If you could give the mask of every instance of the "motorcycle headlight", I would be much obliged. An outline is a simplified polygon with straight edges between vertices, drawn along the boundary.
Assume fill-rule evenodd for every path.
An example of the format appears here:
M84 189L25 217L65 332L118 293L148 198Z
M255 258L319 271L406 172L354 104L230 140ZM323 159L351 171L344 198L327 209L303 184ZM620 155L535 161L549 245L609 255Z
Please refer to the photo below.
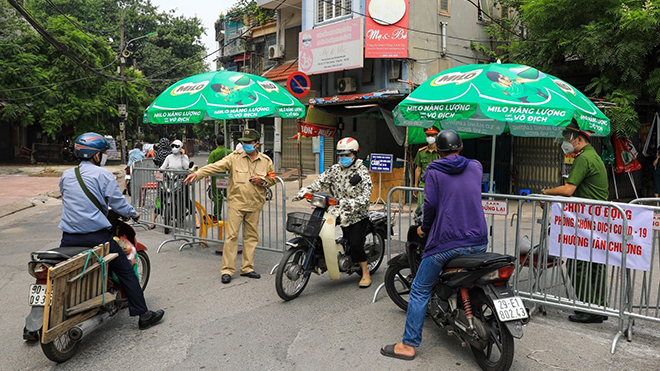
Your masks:
M311 205L315 207L324 208L328 207L327 206L327 198L326 196L318 195L313 195L312 199L311 200Z

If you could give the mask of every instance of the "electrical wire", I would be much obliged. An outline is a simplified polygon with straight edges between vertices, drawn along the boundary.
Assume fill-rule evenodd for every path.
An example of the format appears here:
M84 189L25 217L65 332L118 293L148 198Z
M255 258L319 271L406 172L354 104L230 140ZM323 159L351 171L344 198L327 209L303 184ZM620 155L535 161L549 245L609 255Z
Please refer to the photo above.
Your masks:
M85 63L72 53L62 44L46 31L23 7L15 0L7 0L13 8L14 7L37 32L52 45L68 58L81 67L97 75L116 81L128 81L128 79L105 74L90 66Z
M54 86L66 84L69 84L81 81L88 79L90 79L90 77L84 77L86 78L81 78L77 79L54 83L43 85L39 85L27 87L16 88L4 89L0 89L0 92L4 92L19 91L35 89L40 88L48 88Z
M222 47L208 54L201 58L197 57L191 57L182 61L179 63L167 69L149 76L145 78L151 81L152 78L160 76L180 66L193 60L198 59L202 60L207 58L220 51L230 44L228 40ZM255 24L245 30L239 35L231 39L232 41L238 39L249 31L258 26ZM282 0L272 11L276 11L286 0Z
M343 5L334 3L333 0L319 0L325 3L342 9L347 10L351 13L376 20L379 20L385 23L387 22L381 20L377 18L371 17L364 14L345 7ZM441 34L433 32L414 29L394 24L390 25L390 26L399 28L414 32L435 36L444 36ZM492 20L498 25L502 28L516 36L522 38L522 37L504 27L496 20L486 14L486 16ZM446 35L447 38L458 39L458 40L467 41L483 42L484 41L462 38L454 36ZM478 8L480 8L470 0L466 0ZM487 40L489 42L493 40ZM528 41L533 41L531 40L525 40Z
M90 29L81 24L77 22L75 22L71 19L55 4L50 0L46 0L46 2L54 8L62 15L73 25L86 35L91 38L91 36L86 33L81 29L84 28L89 32L100 33L109 33L114 31L122 25L120 24L113 28L108 30L96 30Z

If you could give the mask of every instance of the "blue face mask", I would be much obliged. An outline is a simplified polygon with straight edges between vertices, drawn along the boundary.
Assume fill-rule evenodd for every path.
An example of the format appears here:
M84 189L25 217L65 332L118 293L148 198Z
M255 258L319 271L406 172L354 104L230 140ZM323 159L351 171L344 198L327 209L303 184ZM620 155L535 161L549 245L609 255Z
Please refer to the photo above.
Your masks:
M349 167L353 162L353 157L340 157L339 159L339 163L344 167Z
M242 147L245 152L249 154L255 151L255 145L253 144L243 144Z

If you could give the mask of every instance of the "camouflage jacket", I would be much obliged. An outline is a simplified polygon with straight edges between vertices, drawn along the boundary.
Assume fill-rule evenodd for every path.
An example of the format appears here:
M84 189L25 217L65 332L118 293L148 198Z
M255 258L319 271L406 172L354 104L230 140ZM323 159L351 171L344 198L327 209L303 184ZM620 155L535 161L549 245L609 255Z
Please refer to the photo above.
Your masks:
M362 160L357 159L354 164L347 168L339 164L335 164L322 174L313 183L306 187L301 188L293 200L296 201L302 198L305 193L317 193L325 190L329 191L330 195L339 200L339 205L330 207L329 212L340 217L341 226L346 227L368 217L371 192L373 187L368 169L363 164Z

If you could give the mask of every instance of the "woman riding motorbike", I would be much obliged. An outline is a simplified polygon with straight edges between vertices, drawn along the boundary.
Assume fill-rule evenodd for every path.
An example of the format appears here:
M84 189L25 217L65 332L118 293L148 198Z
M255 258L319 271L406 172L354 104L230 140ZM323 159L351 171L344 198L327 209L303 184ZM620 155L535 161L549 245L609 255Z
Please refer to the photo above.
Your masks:
M359 143L353 138L347 137L340 140L337 145L338 164L334 164L309 186L301 188L292 201L301 200L306 193L315 193L325 189L329 191L331 196L339 200L339 205L329 211L339 216L340 222L345 239L346 238L352 260L359 263L362 273L362 277L359 283L359 288L368 288L371 284L371 279L367 264L367 257L364 250L366 231L369 221L369 202L373 186L368 169L357 156L359 149Z

